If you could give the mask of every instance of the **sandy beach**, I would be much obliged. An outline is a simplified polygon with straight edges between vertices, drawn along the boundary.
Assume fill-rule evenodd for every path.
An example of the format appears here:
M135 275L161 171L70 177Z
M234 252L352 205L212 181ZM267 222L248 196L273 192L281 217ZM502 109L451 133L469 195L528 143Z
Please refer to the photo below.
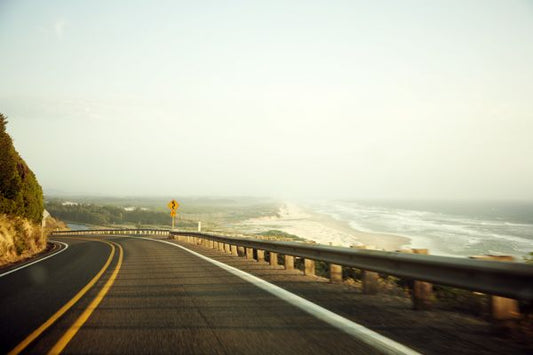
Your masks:
M371 233L359 231L352 228L346 223L335 219L331 217L313 212L291 203L285 203L281 207L277 215L273 216L249 219L239 223L234 227L240 230L250 233L256 233L265 232L271 230L279 230L321 244L350 247L351 246L364 246L377 249L391 251L400 249L404 246L409 244L410 239L406 237L389 234Z

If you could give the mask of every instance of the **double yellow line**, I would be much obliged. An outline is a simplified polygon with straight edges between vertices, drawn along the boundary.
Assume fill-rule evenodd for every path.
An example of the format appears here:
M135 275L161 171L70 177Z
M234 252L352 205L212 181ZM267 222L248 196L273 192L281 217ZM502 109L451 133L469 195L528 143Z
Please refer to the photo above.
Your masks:
M49 354L57 354L61 352L84 324L103 299L113 284L121 267L123 258L123 249L119 244L102 240L94 239L72 238L73 239L94 241L98 241L107 244L111 247L111 252L106 262L99 272L93 278L89 283L85 286L69 301L54 314L44 323L27 337L7 354L12 355L18 354L27 347L62 316L92 288L105 272L113 260L116 250L115 245L119 251L118 261L111 276L103 287L89 305L68 330L62 336L49 352Z

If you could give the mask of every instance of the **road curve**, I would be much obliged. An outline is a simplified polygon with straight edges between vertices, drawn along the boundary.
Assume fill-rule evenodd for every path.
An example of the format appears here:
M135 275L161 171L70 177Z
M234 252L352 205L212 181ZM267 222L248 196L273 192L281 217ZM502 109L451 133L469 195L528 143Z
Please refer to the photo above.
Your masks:
M45 322L58 310L72 299L98 272L105 263L110 253L109 246L100 242L65 238L60 240L69 244L69 248L63 252L11 273L0 278L0 353L6 353L11 350L31 333Z
M212 353L216 354L253 353L277 354L294 353L376 353L372 347L248 282L207 261L179 248L148 240L133 238L111 237L105 239L121 246L124 254L119 271L113 280L112 269L118 270L119 260L115 259L110 268L90 292L76 305L24 350L33 353L47 353L52 349L60 349L65 353L123 354L166 353ZM66 273L61 281L49 280L43 288L58 290L45 296L54 300L55 309L59 308L97 272L109 254L109 249L105 244L61 238L71 244L70 253L65 252L65 258L54 260L55 271ZM25 294L24 303L16 302L15 291L7 298L2 295L1 302L8 298L12 304L18 303L22 323L33 316L23 306L35 298L38 287L34 284L18 289ZM16 331L18 341L40 324L46 315ZM17 340L6 341L6 335L2 335L2 351L10 350ZM92 269L75 286L66 281L70 275L72 280L81 278L80 270ZM97 308L90 305L111 281L107 294L100 299ZM74 326L88 309L92 312L73 332ZM73 337L65 340L65 333L73 333Z

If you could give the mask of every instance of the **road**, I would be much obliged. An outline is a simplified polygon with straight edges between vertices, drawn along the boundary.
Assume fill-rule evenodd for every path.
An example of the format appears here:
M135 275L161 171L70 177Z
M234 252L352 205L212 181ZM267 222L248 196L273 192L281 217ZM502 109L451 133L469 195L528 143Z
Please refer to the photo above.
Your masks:
M280 354L291 353L376 353L374 349L356 337L294 305L234 274L181 248L159 242L136 238L111 237L103 238L107 243L95 239L55 238L69 244L69 248L64 252L41 262L0 278L0 352L6 353L22 342L82 290L87 291L69 309L20 350L31 353L45 353L51 352L104 354L109 353L204 353L223 354L246 353ZM95 287L86 288L91 279ZM101 279L93 280L101 270Z
M109 252L109 247L102 243L68 239L69 247L66 251L48 259L7 275L0 278L0 353L6 353L42 324L73 297L79 290L83 288L98 271L105 262Z

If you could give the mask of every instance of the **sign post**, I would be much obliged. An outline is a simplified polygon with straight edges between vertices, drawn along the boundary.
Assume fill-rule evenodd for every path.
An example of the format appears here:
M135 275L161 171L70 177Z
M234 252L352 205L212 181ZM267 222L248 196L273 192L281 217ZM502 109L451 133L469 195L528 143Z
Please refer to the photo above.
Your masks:
M170 215L172 218L172 230L174 229L175 225L175 221L176 211L179 207L179 203L173 199L167 204L167 206L170 210Z

